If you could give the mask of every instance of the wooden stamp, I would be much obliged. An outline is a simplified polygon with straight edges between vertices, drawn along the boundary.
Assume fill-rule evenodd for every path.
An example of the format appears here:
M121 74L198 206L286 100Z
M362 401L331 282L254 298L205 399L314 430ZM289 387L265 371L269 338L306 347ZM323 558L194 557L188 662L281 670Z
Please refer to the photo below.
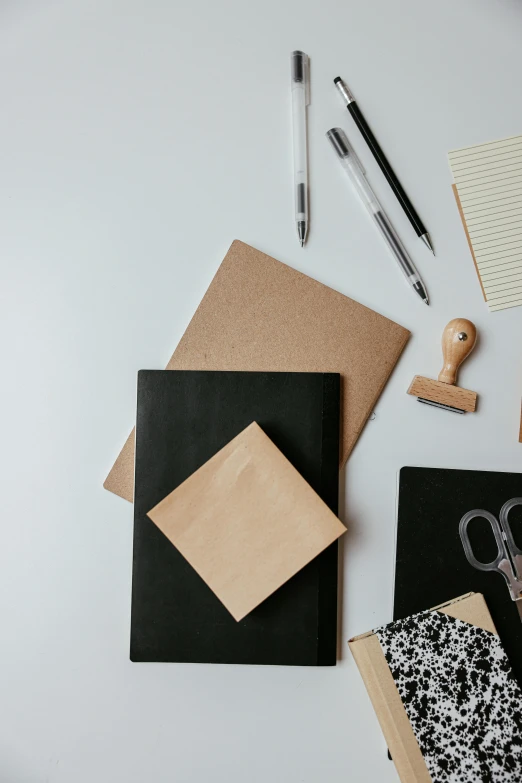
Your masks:
M445 328L442 337L442 347L444 364L437 381L421 376L415 376L408 390L408 394L418 396L418 401L458 413L474 412L476 408L477 396L475 392L456 386L458 368L469 355L475 346L476 340L476 328L473 323L466 319L458 318L449 322Z

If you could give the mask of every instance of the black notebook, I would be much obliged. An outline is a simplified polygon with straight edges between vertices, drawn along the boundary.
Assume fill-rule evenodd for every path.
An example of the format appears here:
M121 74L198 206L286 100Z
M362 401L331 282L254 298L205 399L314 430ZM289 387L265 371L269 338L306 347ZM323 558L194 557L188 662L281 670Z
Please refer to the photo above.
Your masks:
M498 519L501 508L510 499L522 496L522 474L514 473L405 467L400 471L394 605L394 619L399 619L442 603L471 591L479 592L484 595L493 620L518 680L522 685L522 625L516 604L511 598L504 577L496 572L476 570L466 558L459 531L460 520L467 512L477 509L487 510ZM497 547L488 522L483 518L476 518L469 523L468 530L470 540L477 560L490 563L496 557ZM509 520L516 544L520 547L522 539L522 505L511 509Z
M216 596L146 514L153 507L255 420L335 514L338 503L340 404L340 378L339 374L187 371L144 371L138 373L134 517L134 543L130 658L135 661L192 662L297 665L335 665L337 637L337 542L329 547L242 620L237 623Z

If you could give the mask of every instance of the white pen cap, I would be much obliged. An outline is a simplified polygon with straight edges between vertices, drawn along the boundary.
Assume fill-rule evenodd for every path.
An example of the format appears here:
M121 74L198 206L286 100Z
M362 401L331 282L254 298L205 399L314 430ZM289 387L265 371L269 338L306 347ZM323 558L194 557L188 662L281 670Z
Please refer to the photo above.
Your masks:
M291 83L292 89L304 89L306 97L306 104L310 103L309 93L310 87L310 68L309 57L306 53L296 50L291 53Z
M359 159L347 137L343 129L337 127L327 131L326 136L329 140L333 148L342 162L347 162L347 159L352 159L353 161L361 170L364 174L364 169Z

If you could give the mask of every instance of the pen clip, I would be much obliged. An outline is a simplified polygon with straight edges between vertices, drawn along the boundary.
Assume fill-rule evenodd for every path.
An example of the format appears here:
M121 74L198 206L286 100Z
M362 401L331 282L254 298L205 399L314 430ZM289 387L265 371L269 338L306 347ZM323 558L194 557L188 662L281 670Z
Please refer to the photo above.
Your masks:
M356 165L359 168L362 175L366 175L365 169L362 164L357 154L351 145L350 146L350 154L355 166Z

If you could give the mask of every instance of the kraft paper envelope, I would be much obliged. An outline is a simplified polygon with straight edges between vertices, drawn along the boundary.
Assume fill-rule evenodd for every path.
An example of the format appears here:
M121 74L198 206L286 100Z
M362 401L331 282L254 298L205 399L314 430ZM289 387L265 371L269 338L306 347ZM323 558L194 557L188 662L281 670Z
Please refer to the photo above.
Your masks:
M346 531L344 526L289 462L258 425L254 422L249 426L150 511L148 515L208 585L238 622Z
M341 465L345 463L409 337L409 331L383 316L236 239L232 244L169 363L166 369L203 370L336 372L341 374L342 392L342 430ZM106 489L132 502L134 490L134 434L133 430L103 485Z

